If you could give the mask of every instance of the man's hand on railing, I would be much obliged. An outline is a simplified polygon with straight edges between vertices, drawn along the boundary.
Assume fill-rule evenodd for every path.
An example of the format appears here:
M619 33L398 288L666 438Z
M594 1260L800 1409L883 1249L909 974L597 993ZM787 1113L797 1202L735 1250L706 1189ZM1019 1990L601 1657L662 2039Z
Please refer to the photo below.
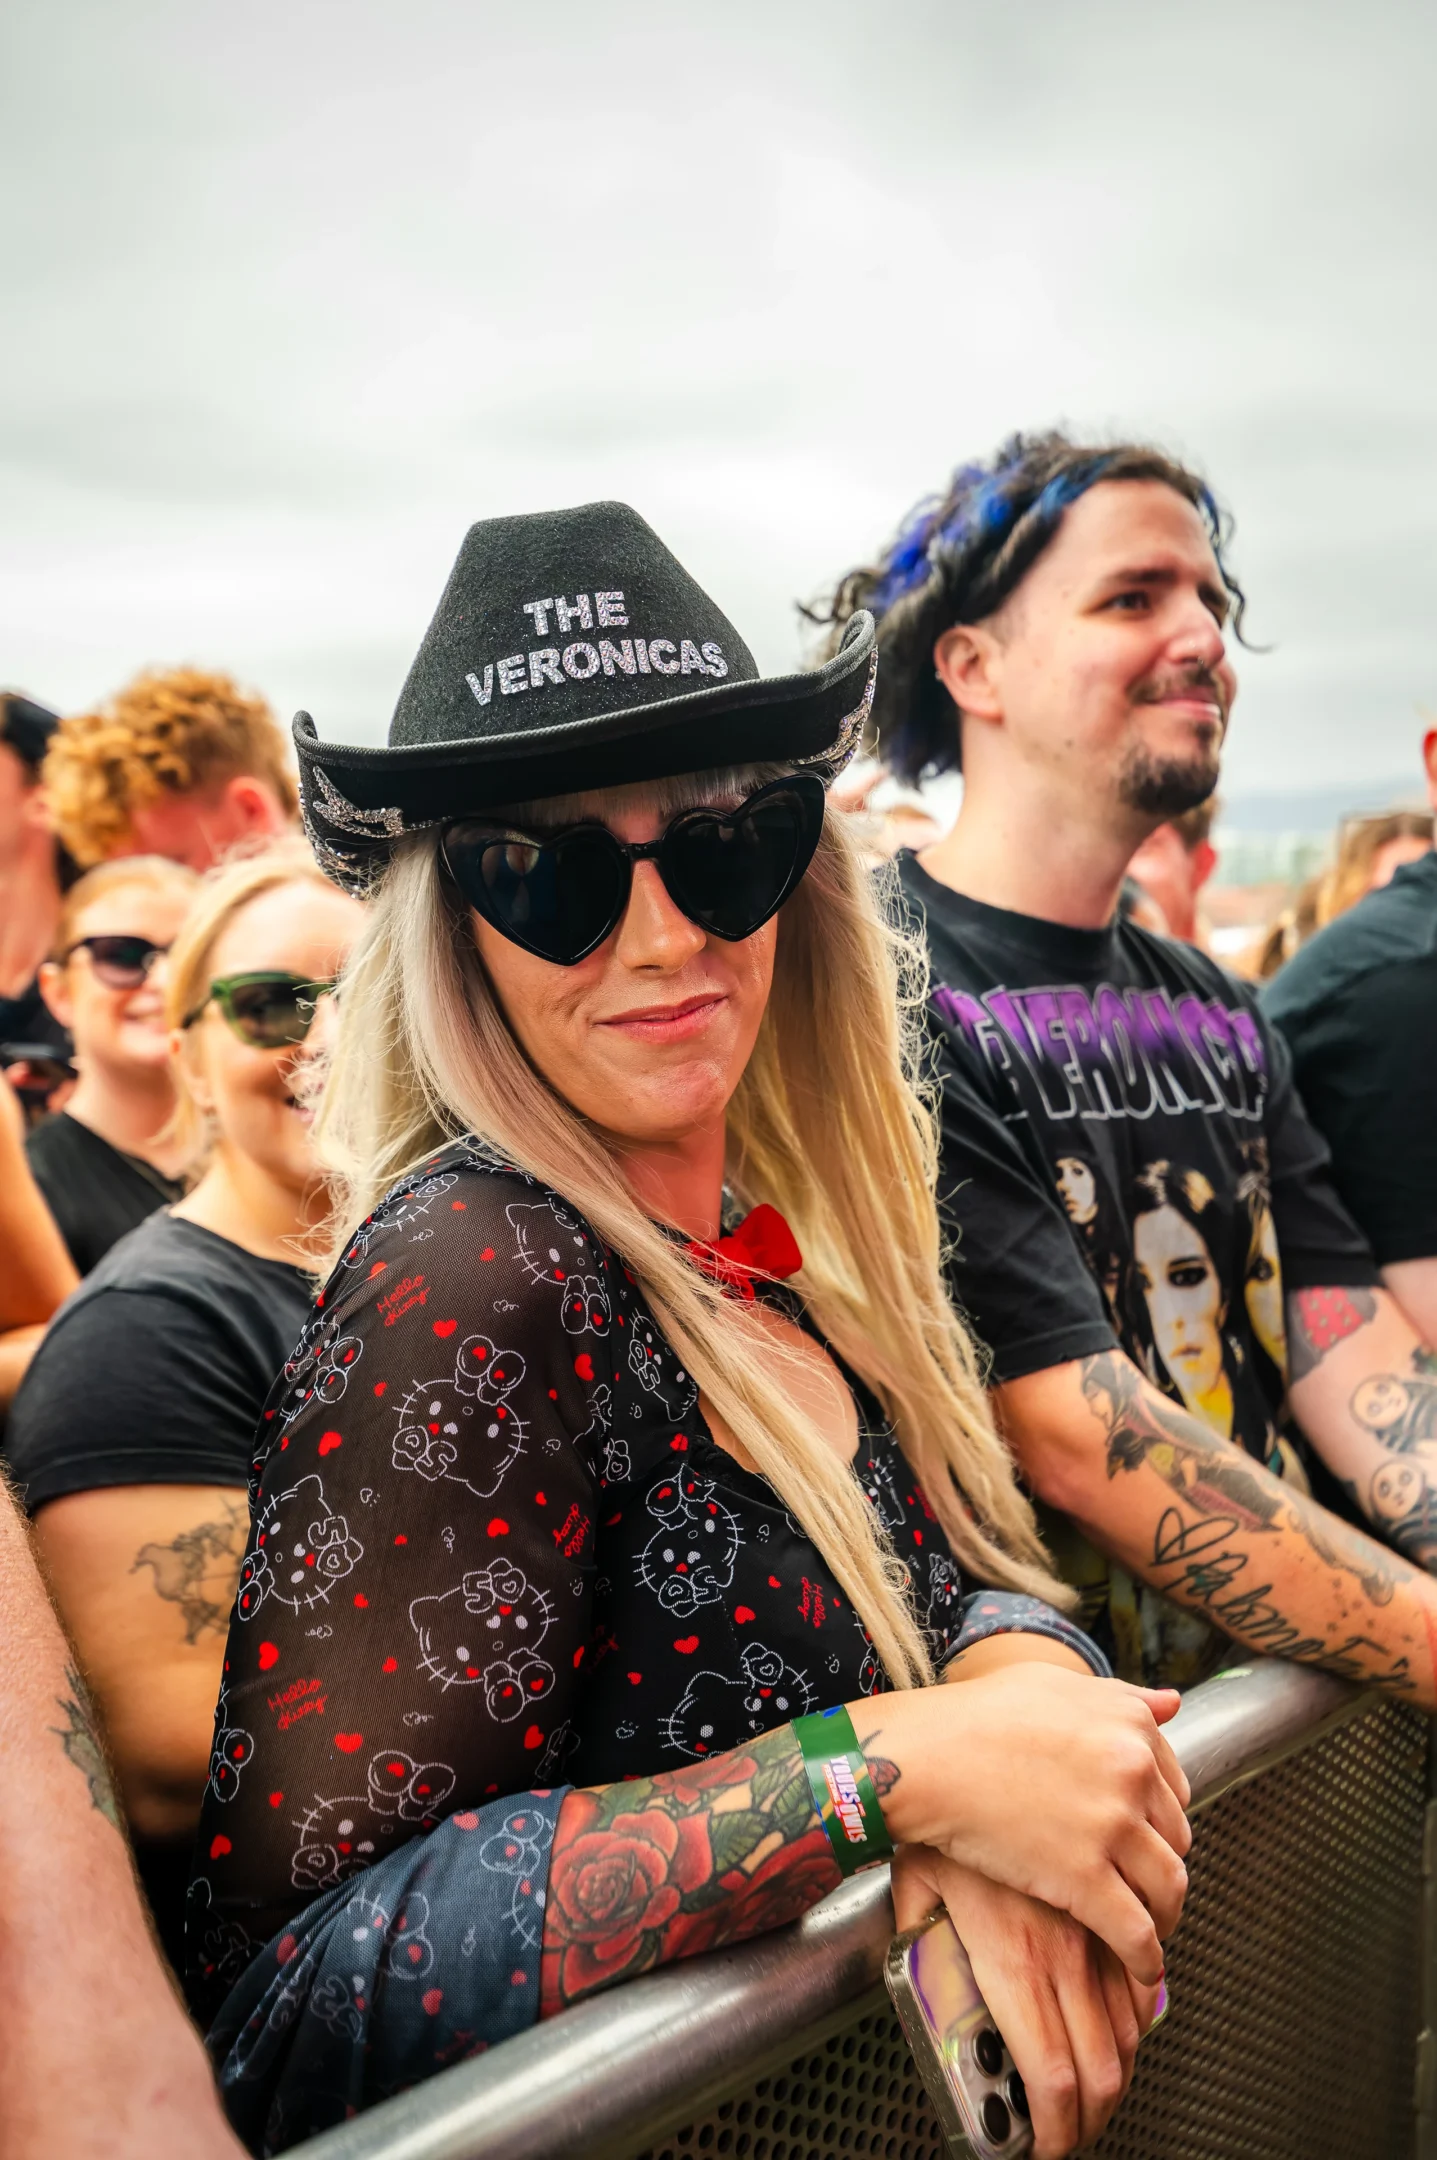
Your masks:
M899 1930L918 1925L941 1903L946 1907L971 1962L978 1987L1025 2083L1034 2133L1034 2160L1054 2160L1097 2140L1126 2094L1139 2042L1155 2012L1159 1991L1136 1980L1106 1946L1070 1916L945 1858L928 1846L904 1846L892 1865L892 1891Z

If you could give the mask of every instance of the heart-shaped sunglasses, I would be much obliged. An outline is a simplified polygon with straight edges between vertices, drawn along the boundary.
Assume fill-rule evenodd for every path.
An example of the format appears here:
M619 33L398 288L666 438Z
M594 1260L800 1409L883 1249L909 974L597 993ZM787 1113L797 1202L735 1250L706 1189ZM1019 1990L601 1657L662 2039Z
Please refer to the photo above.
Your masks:
M600 823L584 823L543 835L496 828L492 821L470 820L448 826L442 842L443 861L461 894L480 915L509 940L555 965L574 966L598 948L620 924L630 897L634 864L652 860L672 901L693 923L727 942L738 942L752 935L777 911L806 873L822 832L824 787L813 775L796 775L769 783L732 810L698 808L678 814L656 842L626 844Z

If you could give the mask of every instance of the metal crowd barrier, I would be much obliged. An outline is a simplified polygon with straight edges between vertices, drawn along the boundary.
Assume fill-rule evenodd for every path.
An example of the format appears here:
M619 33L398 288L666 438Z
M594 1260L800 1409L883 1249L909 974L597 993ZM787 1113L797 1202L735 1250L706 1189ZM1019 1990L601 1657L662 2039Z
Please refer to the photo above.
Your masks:
M1431 1779L1427 1720L1313 1671L1259 1661L1194 1689L1169 1731L1194 1790L1195 1834L1185 1915L1167 1950L1171 2013L1141 2050L1132 2088L1096 2160L1436 2160L1437 1901L1426 1881ZM746 2160L827 2160L836 2155L939 2160L946 2148L881 1986L882 1961L893 1924L885 1871L873 1871L838 1890L793 1928L626 1984L459 2066L302 2147L307 2160Z

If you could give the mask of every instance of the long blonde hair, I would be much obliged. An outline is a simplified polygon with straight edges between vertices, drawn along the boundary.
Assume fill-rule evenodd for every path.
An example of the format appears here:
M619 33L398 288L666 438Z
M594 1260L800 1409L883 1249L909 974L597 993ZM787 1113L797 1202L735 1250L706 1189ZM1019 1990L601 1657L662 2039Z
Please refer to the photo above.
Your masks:
M1028 1506L992 1422L977 1354L943 1289L936 1204L937 1128L920 1081L926 962L920 941L885 918L843 817L829 816L810 870L780 914L772 993L750 1063L729 1106L727 1181L742 1204L772 1203L789 1221L805 1259L794 1284L831 1347L873 1389L957 1557L978 1582L1016 1587L1068 1607L1072 1597L1052 1576ZM782 1356L751 1310L704 1279L632 1198L610 1145L530 1064L511 1033L481 965L466 908L441 869L437 834L423 832L400 841L349 967L317 1136L339 1185L335 1244L437 1146L470 1131L563 1198L626 1263L679 1359L820 1552L864 1625L892 1682L909 1687L934 1677L902 1568L852 1474L782 1384ZM751 786L752 770L609 792L604 803L638 799L667 810Z

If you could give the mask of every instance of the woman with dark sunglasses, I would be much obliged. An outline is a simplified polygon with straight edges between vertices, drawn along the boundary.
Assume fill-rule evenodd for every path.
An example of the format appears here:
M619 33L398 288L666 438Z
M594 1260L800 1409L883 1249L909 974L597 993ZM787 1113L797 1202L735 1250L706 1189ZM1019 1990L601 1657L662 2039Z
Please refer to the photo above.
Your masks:
M193 872L159 857L133 857L100 866L80 879L65 896L51 959L40 969L40 990L51 1012L72 1034L78 1079L63 1108L35 1128L26 1143L31 1167L81 1275L86 1275L114 1244L158 1208L181 1197L186 1145L168 1130L175 1106L160 963L183 922L198 883Z
M361 923L362 909L323 879L300 842L287 842L206 878L168 958L165 1000L179 1105L171 1126L178 1147L204 1166L190 1192L118 1244L53 1322L16 1401L9 1444L53 1589L105 1720L130 1827L165 1946L177 1962L189 1852L206 1775L221 1646L249 1520L245 1493L254 1428L270 1382L303 1324L313 1290L311 1241L329 1203L312 1148L307 1080L331 1022L330 988Z
M188 1968L237 2126L269 2151L617 1979L789 1919L833 1885L870 1832L905 1839L901 1918L949 1899L1031 2087L1042 2147L1057 2153L1066 2101L1045 2063L1078 2059L1071 2134L1099 2126L1126 2071L1182 1892L1183 1784L1153 1719L1176 1704L1092 1679L1103 1661L1073 1626L990 1420L974 1351L940 1286L930 1115L913 1086L899 992L913 947L882 918L851 839L824 814L823 786L857 745L873 675L865 623L823 672L764 682L735 631L634 512L613 504L474 527L401 699L388 750L344 750L296 724L311 841L337 882L375 897L345 983L320 1137L341 1178L330 1277L259 1421L252 1526L231 1624L192 1894ZM1051 1949L1051 1994L1025 1993L1018 1974L1037 1941ZM1113 1765L1138 1761L1141 1810L1118 1796ZM831 1845L812 1791L846 1796Z

